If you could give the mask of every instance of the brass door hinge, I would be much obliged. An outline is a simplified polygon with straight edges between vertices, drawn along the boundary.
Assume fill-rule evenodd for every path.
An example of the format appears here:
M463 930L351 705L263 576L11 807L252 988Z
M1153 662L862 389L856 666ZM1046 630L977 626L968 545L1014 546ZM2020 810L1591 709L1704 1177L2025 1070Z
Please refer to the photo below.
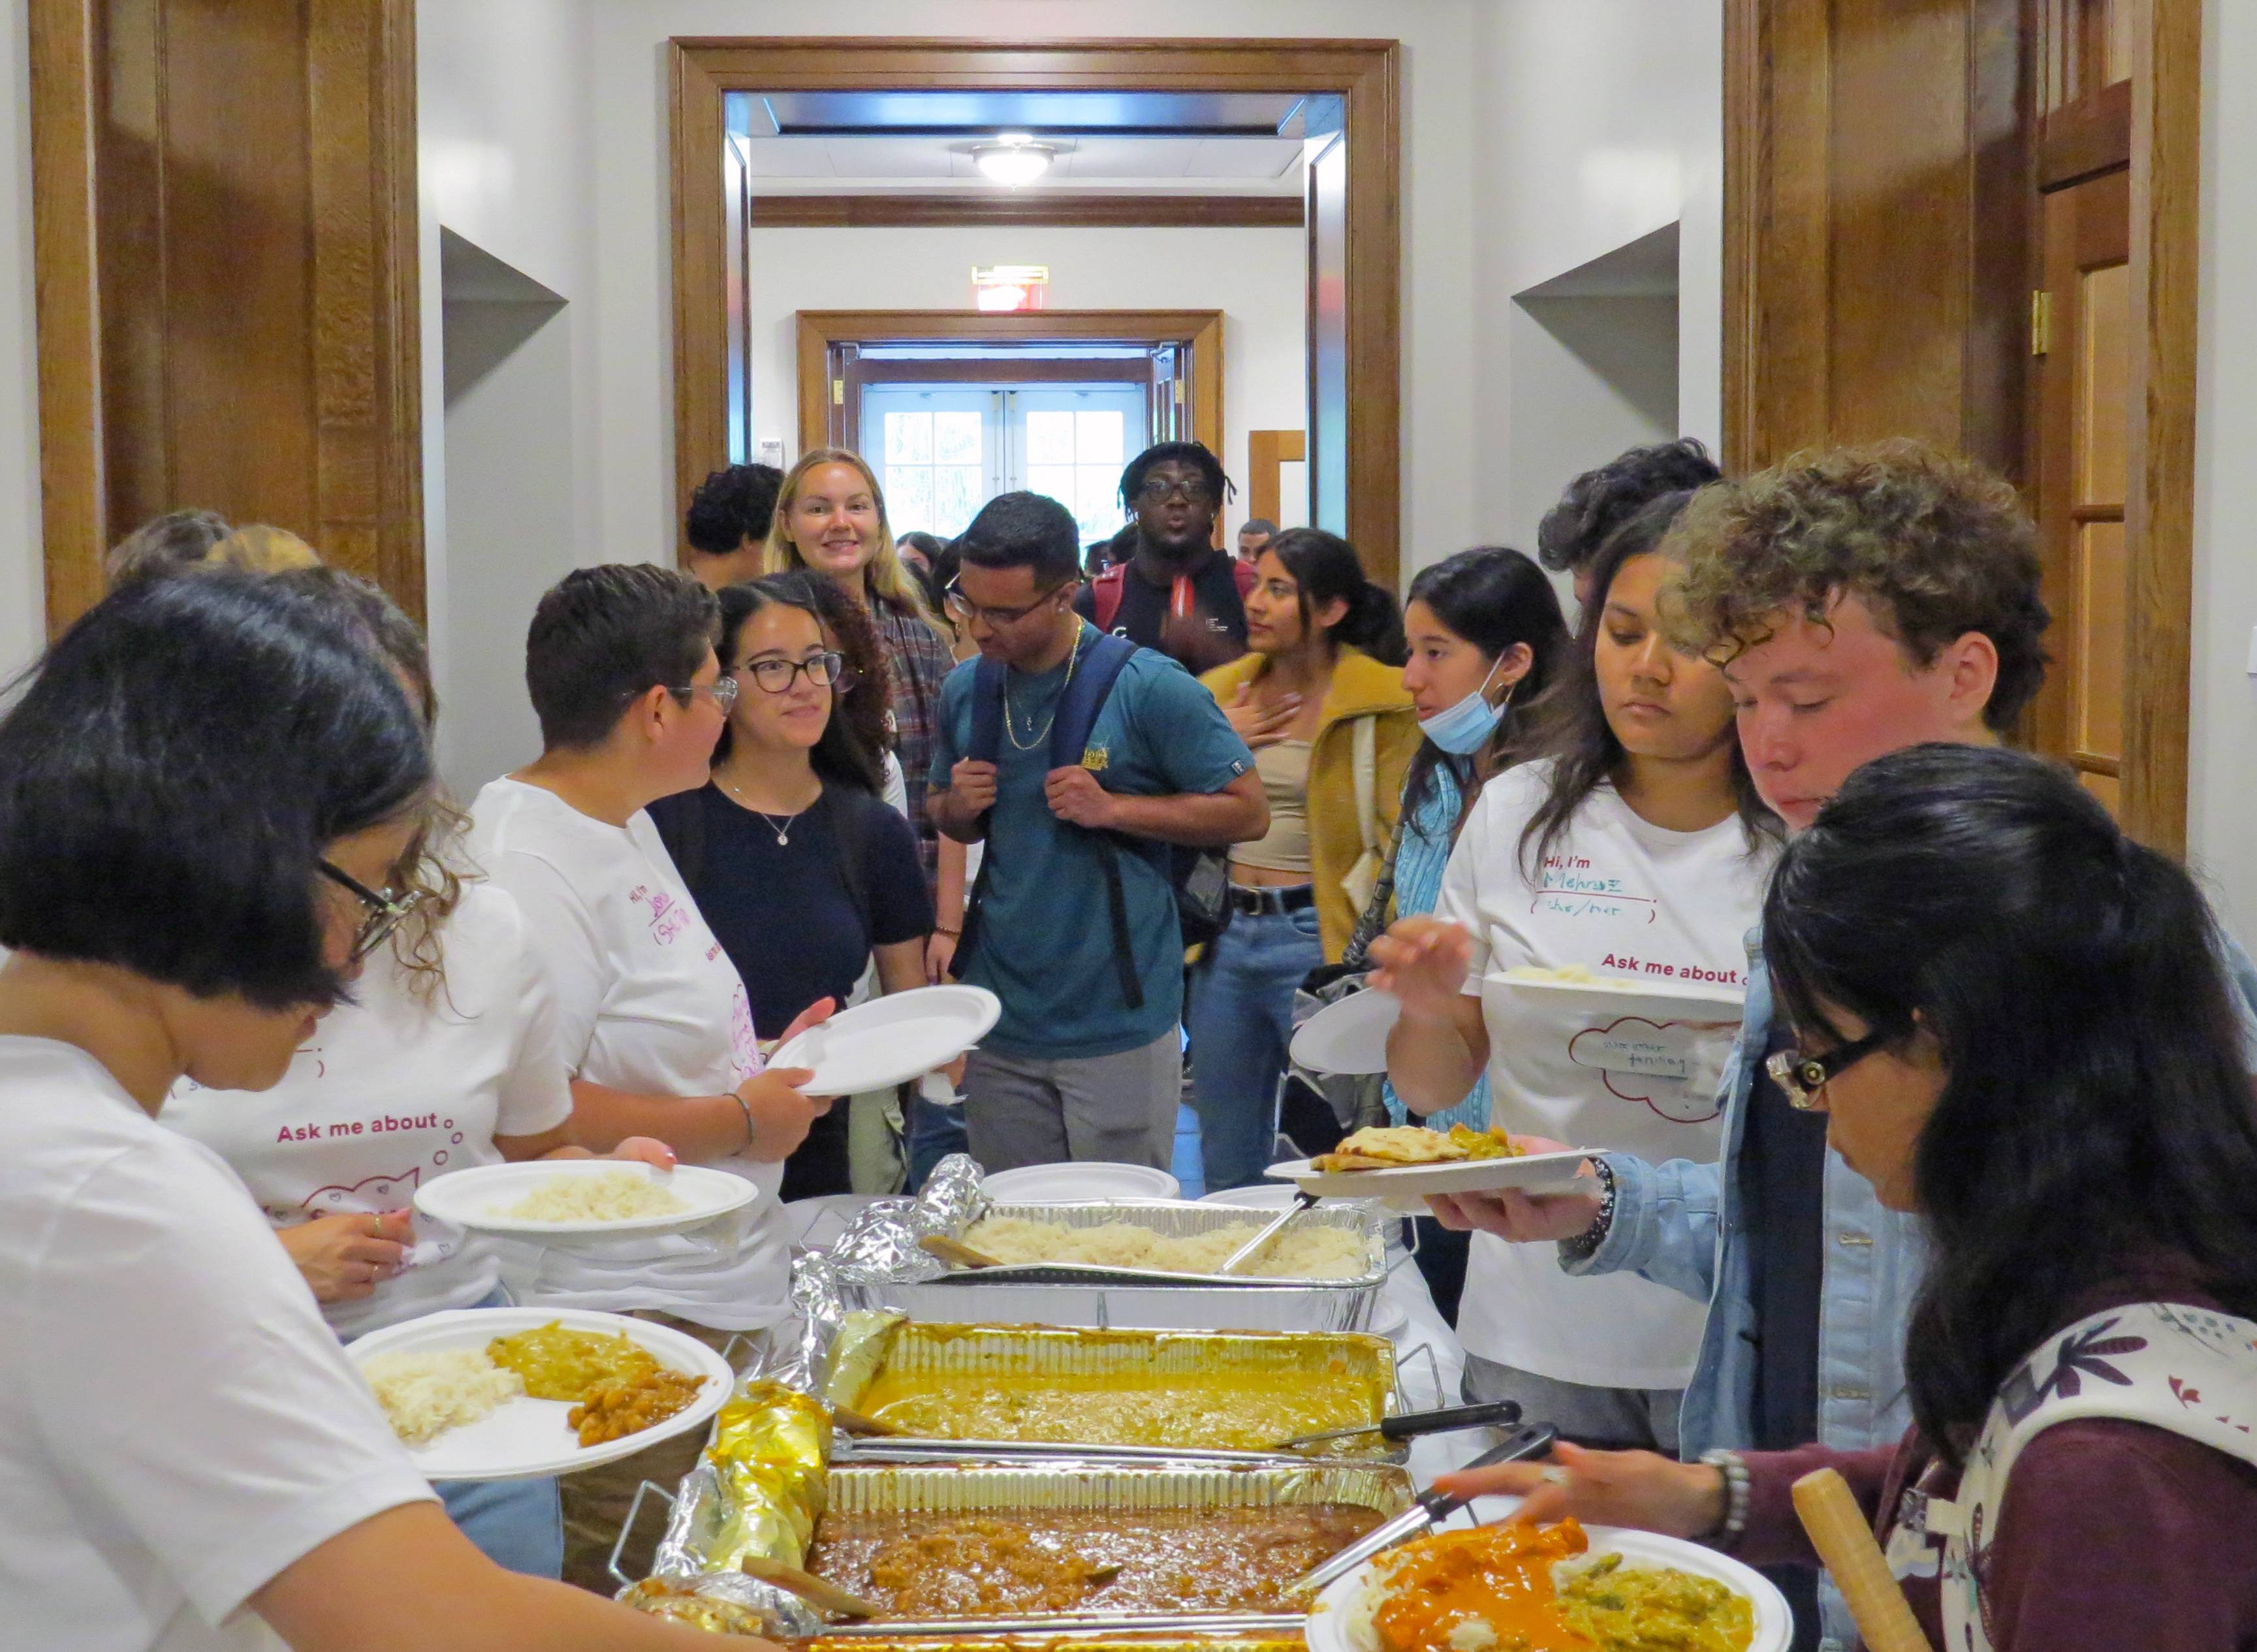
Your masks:
M2032 292L2031 299L2030 322L2031 334L2030 352L2033 357L2045 357L2049 353L2051 339L2051 293L2041 289Z
M1179 378L1171 381L1173 388L1173 401L1179 406L1185 402L1185 381Z
M845 383L843 378L834 378L831 382L831 399L834 406L843 406L845 401Z

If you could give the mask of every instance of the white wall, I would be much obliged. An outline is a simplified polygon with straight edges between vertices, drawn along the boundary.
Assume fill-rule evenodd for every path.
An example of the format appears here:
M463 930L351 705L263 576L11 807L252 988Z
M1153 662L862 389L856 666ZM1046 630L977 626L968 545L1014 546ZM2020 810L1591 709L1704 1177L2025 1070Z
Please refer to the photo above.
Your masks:
M2229 923L2245 942L2257 942L2257 680L2247 673L2257 613L2257 472L2246 457L2257 446L2257 386L2244 368L2257 350L2257 15L2241 0L2207 0L2204 20L2204 81L2200 300L2201 355L2197 432L2190 843L2193 861L2210 880Z
M0 222L9 232L0 239L0 682L9 679L33 657L44 639L44 582L41 548L31 179L26 0L0 3Z
M1224 310L1224 467L1242 489L1224 516L1227 534L1249 515L1247 433L1249 429L1302 429L1305 413L1305 237L1298 228L1178 228L1094 229L1041 226L1019 228L758 229L750 236L754 436L782 439L787 456L797 455L796 312L804 309L965 308L970 301L972 268L990 264L1043 264L1050 268L1049 305L1057 309L1195 308Z
M1536 521L1571 476L1634 443L1685 433L1714 443L1721 426L1722 5L1716 0L1494 0L1476 11L1479 98L1472 141L1476 307L1475 519L1493 536L1532 550ZM1680 226L1675 428L1665 431L1654 416L1655 394L1621 395L1511 296L1560 277L1674 222ZM1621 300L1624 343L1666 352L1648 308ZM1454 547L1421 546L1422 561Z
M599 367L593 389L603 419L598 453L604 544L611 555L650 555L671 542L673 507L665 42L670 35L902 34L999 37L1397 37L1403 41L1404 453L1403 511L1408 560L1433 558L1472 542L1474 487L1471 158L1473 0L1397 0L1382 8L1362 0L844 0L814 10L791 0L607 0L590 11L595 91L588 109L595 148Z

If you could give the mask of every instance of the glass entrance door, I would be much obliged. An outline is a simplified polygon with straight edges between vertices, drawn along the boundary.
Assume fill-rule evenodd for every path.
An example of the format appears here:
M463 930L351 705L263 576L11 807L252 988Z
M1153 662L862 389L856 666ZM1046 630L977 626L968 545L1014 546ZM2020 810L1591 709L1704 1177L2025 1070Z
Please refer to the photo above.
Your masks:
M1056 498L1074 514L1083 544L1110 537L1127 521L1117 496L1119 476L1128 456L1146 446L1147 394L1141 386L1116 382L1086 385L868 384L861 393L862 447L879 471L895 533L920 530L951 538L960 533L987 499L1002 491L1025 488Z

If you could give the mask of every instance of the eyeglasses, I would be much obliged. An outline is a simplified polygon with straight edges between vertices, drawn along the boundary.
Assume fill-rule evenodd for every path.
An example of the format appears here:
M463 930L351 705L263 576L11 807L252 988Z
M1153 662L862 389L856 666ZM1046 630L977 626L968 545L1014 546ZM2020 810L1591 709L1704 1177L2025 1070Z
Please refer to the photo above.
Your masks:
M708 685L691 684L669 688L686 707L692 702L698 693L703 692L710 695L725 717L733 706L739 695L739 685L733 676L725 674Z
M1769 1055L1765 1070L1794 1109L1804 1111L1814 1110L1826 1084L1859 1061L1884 1046L1888 1040L1885 1033L1876 1032L1816 1055L1804 1055L1794 1050L1780 1050Z
M976 617L992 629L1001 629L1018 624L1077 582L1068 581L1053 587L1029 604L1016 607L985 607L972 603L956 582L952 582L944 593L944 606L960 619L967 621Z
M1156 505L1164 504L1171 495L1179 495L1185 503L1194 505L1214 502L1215 496L1204 477L1197 477L1171 478L1152 475L1142 484L1136 497L1142 501Z
M762 690L777 695L789 691L798 675L803 672L810 684L819 688L840 686L849 679L842 653L828 650L796 661L779 657L763 657L734 668L734 672L747 673Z
M426 891L413 889L401 893L373 891L324 858L316 864L319 872L356 897L366 912L349 951L349 962L360 962L382 945L426 899Z

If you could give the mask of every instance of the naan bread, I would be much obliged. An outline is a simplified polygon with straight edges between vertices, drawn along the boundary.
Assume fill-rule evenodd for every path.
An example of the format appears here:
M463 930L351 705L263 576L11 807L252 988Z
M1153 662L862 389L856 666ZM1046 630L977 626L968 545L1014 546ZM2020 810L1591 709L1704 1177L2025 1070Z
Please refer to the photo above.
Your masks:
M1461 1124L1446 1133L1412 1126L1362 1128L1341 1141L1337 1150L1312 1160L1312 1169L1326 1173L1452 1162L1518 1155L1503 1131L1480 1132Z

